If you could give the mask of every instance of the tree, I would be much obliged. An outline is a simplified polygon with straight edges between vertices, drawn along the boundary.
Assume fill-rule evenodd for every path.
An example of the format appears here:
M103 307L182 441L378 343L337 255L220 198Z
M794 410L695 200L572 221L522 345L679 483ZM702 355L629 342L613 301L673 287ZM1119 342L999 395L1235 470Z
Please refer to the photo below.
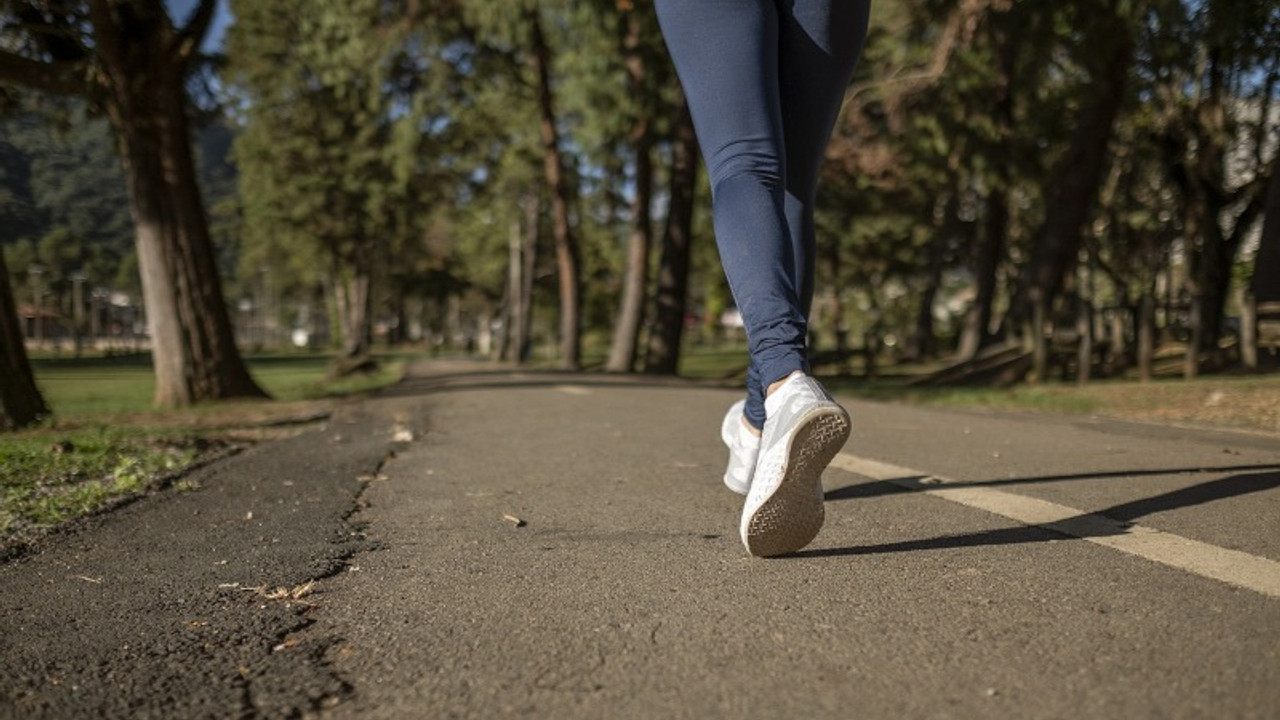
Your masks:
M10 50L0 50L0 82L25 86L51 93L85 98L104 111L111 123L127 179L156 376L156 405L172 408L203 400L247 396L266 396L249 374L237 350L218 275L204 207L192 157L186 83L215 10L216 0L202 0L183 27L175 26L160 0L91 0L87 2L4 0L0 10L6 16Z
M1134 50L1128 22L1114 7L1101 7L1087 16L1100 45L1086 60L1090 80L1088 94L1081 104L1075 129L1064 153L1054 165L1045 181L1045 215L1021 279L1020 288L1013 302L1010 326L1016 333L1026 327L1035 350L1037 378L1043 380L1047 365L1044 330L1062 286L1064 276L1076 258L1085 226L1098 195L1098 189L1107 163L1107 152L1122 102Z
M628 135L634 166L634 196L631 206L631 224L622 301L618 312L610 354L604 369L615 372L630 372L635 364L648 287L650 252L653 242L651 210L654 182L653 153L654 97L657 89L652 85L655 61L646 52L660 46L652 13L642 14L632 6L624 12L621 24L624 29L620 41L626 76L626 87L634 105L632 123Z
M988 19L988 36L994 48L993 81L995 97L991 118L992 143L987 154L991 169L982 230L973 262L974 283L976 287L975 299L966 316L956 355L959 360L971 360L994 339L990 328L997 291L998 272L1007 250L1010 192L1015 154L1012 147L1015 118L1015 95L1025 19L1015 11L1025 7L1016 7L999 13L993 13Z
M1024 84L1022 77L1038 75L1045 59L1020 55L1017 48L1051 24L1042 12L1022 12L1020 4L986 0L946 3L924 1L874 5L871 32L831 146L818 201L820 277L831 289L820 294L816 313L830 313L838 357L847 356L849 336L888 334L908 337L903 356L917 358L948 351L943 339L954 332L951 322L937 323L936 310L952 304L957 277L972 276L976 289L961 336L962 359L992 339L987 327L998 295L999 270L1007 258L1009 219L999 215L1007 206L1010 187L1030 187L1019 175L1031 153L1021 154L1015 126L1040 140L1055 136L1054 128L1022 112L1017 91L1022 85L1045 87L1039 78ZM873 297L861 297L858 311L849 312L848 299L863 292L852 277L889 284L906 292L900 299L871 308Z
M288 263L290 255L320 259L320 268L307 273L306 286L326 285L344 342L335 368L339 373L366 364L371 344L375 292L383 292L386 310L402 313L402 298L397 297L422 249L420 239L430 217L433 173L432 155L452 124L437 106L453 97L447 87L437 96L445 46L417 19L415 7L367 0L359 2L317 2L236 3L237 23L230 32L231 77L249 100L244 130L237 140L246 242L268 267Z
M1280 303L1280 167L1272 170L1267 186L1265 217L1250 283L1253 299L1258 305Z
M238 19L228 37L231 76L249 100L244 129L235 143L245 221L244 236L267 273L290 266L285 257L306 257L316 264L303 282L325 282L342 340L337 369L358 365L369 353L371 288L376 246L368 201L374 184L388 173L378 148L386 145L380 78L382 47L376 44L372 26L378 19L369 3L350 8L334 3L237 3L232 7Z
M1169 80L1192 88L1190 94L1178 87L1161 94L1169 110L1161 134L1171 178L1181 197L1181 218L1187 243L1191 338L1183 373L1190 377L1198 373L1203 353L1213 362L1219 361L1218 346L1224 331L1223 318L1233 274L1231 270L1243 241L1262 212L1267 174L1264 148L1271 143L1269 119L1278 79L1274 48L1280 40L1280 12L1261 4L1213 0L1189 7L1184 22L1191 34L1181 65ZM1232 154L1249 159L1241 163ZM1253 143L1252 151L1240 146Z
M9 279L9 271L0 252L0 430L8 430L29 425L49 412L36 384L26 352L23 335Z
M566 176L556 112L551 70L552 56L544 31L539 3L532 3L526 7L523 16L528 27L531 61L536 79L540 129L542 141L545 178L549 187L552 213L552 227L556 245L560 300L560 364L563 369L579 369L581 362L581 295L580 254L577 237L570 216L573 192Z
M691 115L682 95L678 94L672 140L668 210L662 245L655 302L656 315L646 351L645 372L655 374L676 374L682 345L687 303L698 170L698 146Z

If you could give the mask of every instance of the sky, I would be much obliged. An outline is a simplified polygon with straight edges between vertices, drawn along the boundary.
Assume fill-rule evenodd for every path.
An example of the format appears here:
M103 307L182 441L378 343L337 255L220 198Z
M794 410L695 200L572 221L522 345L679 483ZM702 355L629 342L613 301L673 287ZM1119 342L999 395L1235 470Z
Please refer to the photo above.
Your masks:
M202 49L207 52L217 51L221 49L225 33L232 20L227 0L218 0L214 18ZM179 25L184 24L192 11L198 4L198 0L164 0L166 6L174 23Z

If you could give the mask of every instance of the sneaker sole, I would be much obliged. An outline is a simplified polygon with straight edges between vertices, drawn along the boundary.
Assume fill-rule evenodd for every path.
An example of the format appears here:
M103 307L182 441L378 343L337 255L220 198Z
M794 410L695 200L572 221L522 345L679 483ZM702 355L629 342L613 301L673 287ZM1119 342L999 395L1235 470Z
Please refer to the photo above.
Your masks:
M825 407L816 410L810 417L801 420L801 426L793 434L787 452L782 481L772 495L757 508L745 525L743 539L749 553L761 557L771 557L795 552L809 544L817 535L825 520L821 474L847 441L851 431L849 415L838 407Z

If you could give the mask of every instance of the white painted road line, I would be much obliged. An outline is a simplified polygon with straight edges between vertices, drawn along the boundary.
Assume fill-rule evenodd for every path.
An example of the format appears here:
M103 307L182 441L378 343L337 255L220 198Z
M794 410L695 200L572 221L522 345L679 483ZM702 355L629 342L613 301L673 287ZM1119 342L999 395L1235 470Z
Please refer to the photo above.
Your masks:
M1029 525L1038 526L1201 576L1214 579L1280 599L1280 562L1216 546L1147 527L1123 522L1063 505L984 486L967 486L962 482L841 452L831 463L831 467L875 480L883 481L998 515Z
M558 385L555 389L566 394L580 396L590 395L592 391L588 388L575 385Z

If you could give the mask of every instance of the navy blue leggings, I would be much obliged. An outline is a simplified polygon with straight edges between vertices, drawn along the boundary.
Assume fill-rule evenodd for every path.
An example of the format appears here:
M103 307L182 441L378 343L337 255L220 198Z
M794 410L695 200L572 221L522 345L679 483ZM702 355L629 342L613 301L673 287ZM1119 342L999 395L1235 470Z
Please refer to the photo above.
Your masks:
M749 423L760 429L765 422L764 392L768 385L799 369L807 371L806 324L813 295L814 261L813 205L819 168L850 77L865 40L870 0L655 0L660 26L687 97L712 189L715 234L724 269L746 328L750 351L746 413Z

